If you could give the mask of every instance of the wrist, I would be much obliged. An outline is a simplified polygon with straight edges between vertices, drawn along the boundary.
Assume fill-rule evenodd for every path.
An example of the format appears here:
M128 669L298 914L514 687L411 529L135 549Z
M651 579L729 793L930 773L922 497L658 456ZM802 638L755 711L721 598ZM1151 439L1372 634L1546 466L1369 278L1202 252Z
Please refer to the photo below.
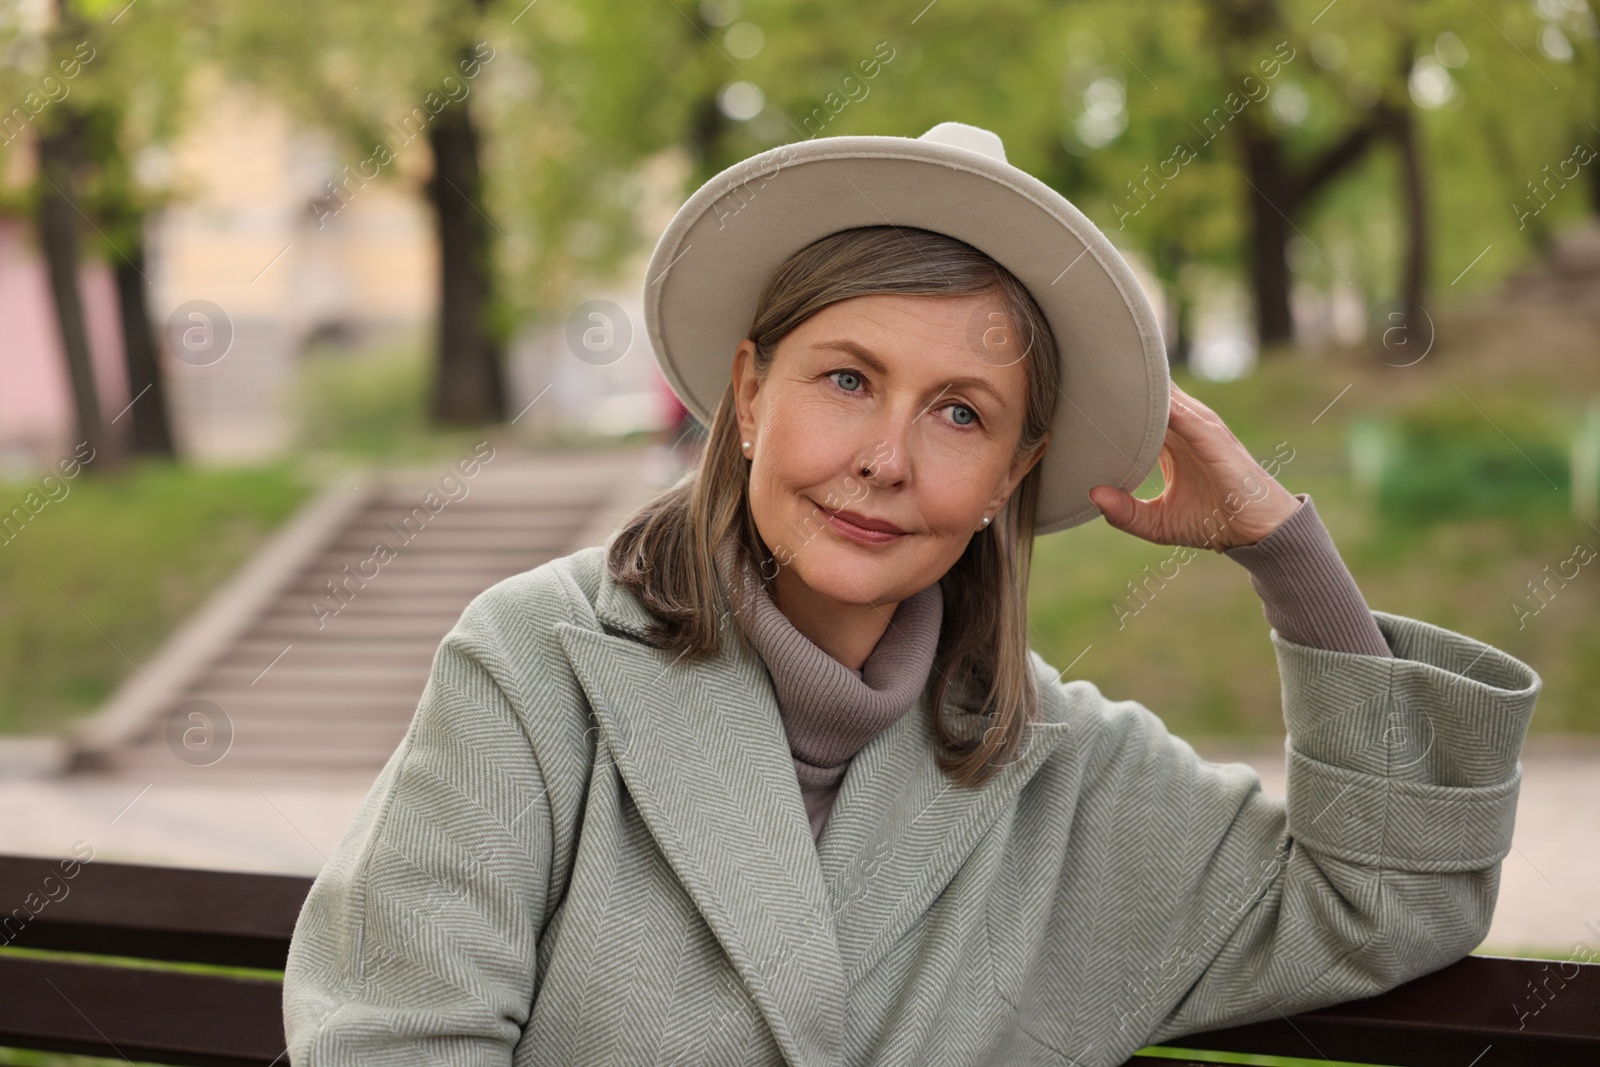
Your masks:
M1303 505L1303 500L1298 496L1280 487L1278 492L1273 494L1271 499L1275 509L1265 514L1265 531L1246 545L1258 544L1278 531Z
M1233 537L1225 542L1213 536L1207 546L1220 555L1238 549L1253 548L1265 541L1280 529L1301 509L1303 503L1301 497L1289 493L1280 486L1277 491L1260 500L1248 503L1231 525ZM1248 516L1248 522L1238 521L1246 518L1244 510L1255 512Z

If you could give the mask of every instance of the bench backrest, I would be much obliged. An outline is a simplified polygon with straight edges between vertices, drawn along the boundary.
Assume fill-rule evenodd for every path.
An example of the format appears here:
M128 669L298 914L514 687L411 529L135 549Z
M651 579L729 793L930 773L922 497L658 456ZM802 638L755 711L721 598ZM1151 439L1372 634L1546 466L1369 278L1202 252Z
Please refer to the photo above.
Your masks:
M174 1064L287 1065L281 1014L281 982L269 976L242 976L127 965L139 961L205 964L282 971L297 913L313 881L304 877L0 856L0 933L0 943L13 950L0 954L0 1045ZM124 958L125 964L73 957L80 953Z
M0 954L0 1045L174 1064L287 1067L281 1012L281 981L273 975L234 975L178 969L172 964L203 964L281 972L298 911L312 883L310 878L0 855L0 900L13 908L0 916L0 945L16 950ZM1262 1023L1183 1037L1174 1047L1338 1060L1404 1067L1487 1067L1524 1062L1559 1067L1600 1064L1600 964L1488 957L1470 957L1377 997ZM1172 1059L1131 1061L1178 1067Z

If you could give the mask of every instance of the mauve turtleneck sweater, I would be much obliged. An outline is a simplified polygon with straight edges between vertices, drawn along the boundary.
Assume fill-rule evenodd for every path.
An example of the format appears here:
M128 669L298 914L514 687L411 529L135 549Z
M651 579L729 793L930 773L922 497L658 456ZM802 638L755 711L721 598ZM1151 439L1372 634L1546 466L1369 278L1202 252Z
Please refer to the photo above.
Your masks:
M872 739L916 705L931 669L942 617L942 590L937 582L897 605L888 628L859 671L847 668L798 631L779 609L752 563L730 539L719 548L717 562L724 583L730 585L737 569L747 596L737 618L741 629L761 657L771 677L814 839L819 839L852 757ZM1296 494L1302 505L1272 533L1254 545L1230 549L1223 553L1246 568L1270 625L1284 638L1306 646L1392 658L1392 653L1307 494Z

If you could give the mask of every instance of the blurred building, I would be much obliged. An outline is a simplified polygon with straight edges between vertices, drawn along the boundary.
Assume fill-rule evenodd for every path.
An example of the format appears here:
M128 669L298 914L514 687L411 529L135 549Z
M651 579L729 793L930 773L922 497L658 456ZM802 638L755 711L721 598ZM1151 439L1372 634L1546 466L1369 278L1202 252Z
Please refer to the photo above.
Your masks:
M437 295L437 253L430 209L419 192L431 164L423 138L402 147L377 181L353 178L368 153L343 149L248 90L210 76L197 84L194 120L170 153L151 153L136 164L151 185L175 190L175 200L151 222L147 236L152 317L164 343L161 355L180 451L200 462L249 461L278 451L299 437L290 396L297 366L309 344L322 340L355 347L370 341L402 339L414 350L431 346ZM530 327L510 345L507 373L510 414L525 412L517 428L542 433L611 435L658 428L669 420L641 316L640 293L647 246L622 282L574 298L576 315L592 300L610 301L615 326L632 337L610 357L573 353L567 321L560 319ZM70 389L42 261L28 219L0 219L0 472L42 466L71 451L74 421ZM82 280L104 420L117 418L129 401L112 279L106 263L88 260ZM640 171L646 193L639 226L654 238L680 202L683 161L666 152ZM203 332L213 348L176 358L186 330ZM31 167L13 167L12 182L29 180Z
M298 435L284 402L298 356L308 341L319 336L351 340L426 329L434 312L435 247L426 206L413 191L429 163L421 142L401 151L386 181L347 187L335 201L327 184L358 159L342 160L328 138L294 126L278 108L214 77L198 84L195 120L172 152L139 160L140 169L176 190L176 200L153 221L147 235L151 317L169 341L162 355L176 432L184 454L203 461L230 461L270 454ZM74 419L59 333L32 227L24 220L0 219L0 451L13 467L69 452ZM102 407L108 422L129 402L114 293L107 264L86 260L82 281ZM202 320L217 338L217 349L185 361L173 357L170 340Z

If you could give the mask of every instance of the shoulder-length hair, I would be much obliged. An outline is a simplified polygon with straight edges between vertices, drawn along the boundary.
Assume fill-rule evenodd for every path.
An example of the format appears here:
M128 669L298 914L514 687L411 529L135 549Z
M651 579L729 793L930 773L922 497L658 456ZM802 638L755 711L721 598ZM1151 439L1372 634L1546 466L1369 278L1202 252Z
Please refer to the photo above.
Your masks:
M1026 725L1038 717L1038 696L1028 660L1026 601L1041 467L1035 464L988 527L974 534L962 555L941 579L943 619L927 690L942 771L961 785L979 786L1018 754ZM1043 446L1060 390L1056 341L1044 315L1023 284L982 251L949 236L915 228L872 225L833 233L792 254L771 277L760 295L749 335L755 346L754 371L764 381L782 338L832 302L868 295L996 295L1007 311L1007 328L1018 338L1027 373L1026 409L1015 455L1022 457ZM607 567L614 580L633 591L656 618L651 640L690 659L717 654L734 593L724 588L715 561L717 546L731 536L768 579L776 566L755 525L748 503L749 461L742 457L731 374L697 468L631 516L609 545ZM953 728L946 699L982 716L979 733Z

